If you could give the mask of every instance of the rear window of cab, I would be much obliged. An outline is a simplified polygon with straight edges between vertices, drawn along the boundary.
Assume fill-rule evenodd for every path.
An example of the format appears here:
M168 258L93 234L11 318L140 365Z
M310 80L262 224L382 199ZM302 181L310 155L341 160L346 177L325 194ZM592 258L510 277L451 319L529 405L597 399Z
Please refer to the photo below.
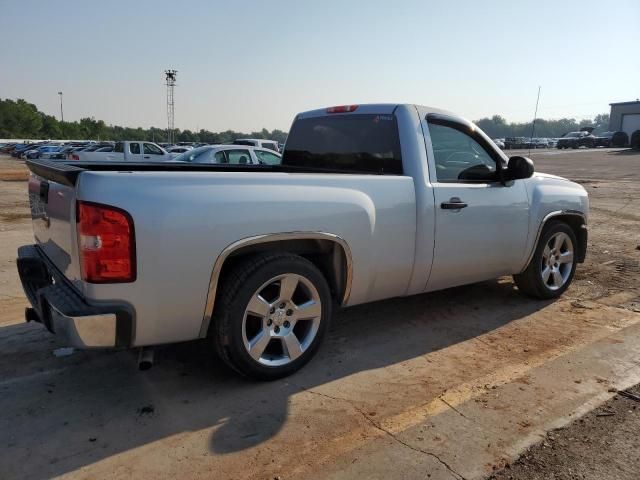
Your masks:
M331 115L299 119L295 121L288 136L285 150L282 159L282 165L318 168L345 173L361 173L399 175L403 173L397 121L395 115L369 114L349 114L345 115Z

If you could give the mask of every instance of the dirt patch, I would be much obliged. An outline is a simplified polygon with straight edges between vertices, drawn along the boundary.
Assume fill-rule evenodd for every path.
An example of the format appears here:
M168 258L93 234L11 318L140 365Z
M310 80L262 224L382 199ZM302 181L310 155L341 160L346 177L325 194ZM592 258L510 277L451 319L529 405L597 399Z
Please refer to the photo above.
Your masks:
M26 171L18 170L12 171L14 170L6 170L0 172L0 181L6 181L10 182L19 181L27 181L29 177L29 173Z
M6 181L10 182L17 181L26 181L29 177L29 172L22 160L18 160L6 155L0 155L0 181Z
M0 222L9 222L7 223L15 222L19 221L23 219L27 219L31 218L31 214L29 213L10 213L2 212L4 213L0 213Z
M498 473L491 476L490 480L539 480L556 479L560 480L579 479L587 479L600 480L604 479L637 480L640 469L640 435L640 401L619 395L565 428L551 431L542 442L529 449L516 461ZM640 399L640 386L627 390Z

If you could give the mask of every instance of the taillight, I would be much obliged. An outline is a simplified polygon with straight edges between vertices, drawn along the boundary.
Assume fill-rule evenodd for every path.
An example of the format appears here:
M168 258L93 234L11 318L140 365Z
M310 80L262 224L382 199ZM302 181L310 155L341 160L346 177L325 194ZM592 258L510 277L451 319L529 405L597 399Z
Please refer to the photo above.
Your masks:
M69 159L72 160L79 160L79 156L75 154L71 154L70 156L69 154Z
M77 227L82 279L90 283L116 283L133 282L136 277L135 240L133 221L128 213L120 209L110 206L85 202L77 202Z
M358 105L343 105L341 106L336 106L327 108L326 111L328 113L347 113L355 111L358 107Z

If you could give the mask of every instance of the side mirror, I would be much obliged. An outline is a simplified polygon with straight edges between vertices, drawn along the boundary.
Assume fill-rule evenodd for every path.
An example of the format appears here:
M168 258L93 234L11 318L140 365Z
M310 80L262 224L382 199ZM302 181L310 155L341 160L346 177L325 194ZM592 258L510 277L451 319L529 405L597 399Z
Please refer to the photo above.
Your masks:
M509 158L506 174L506 180L513 180L530 178L534 172L534 165L531 159L526 157L518 156L514 156Z

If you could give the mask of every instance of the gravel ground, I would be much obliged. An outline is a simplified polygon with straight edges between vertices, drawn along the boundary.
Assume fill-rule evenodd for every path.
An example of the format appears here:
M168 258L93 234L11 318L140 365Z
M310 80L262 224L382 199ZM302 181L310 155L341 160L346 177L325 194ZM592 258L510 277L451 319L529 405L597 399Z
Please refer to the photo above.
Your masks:
M528 450L516 461L497 474L490 476L491 480L572 480L576 479L599 480L613 479L622 480L638 480L640 470L640 386L625 391L638 398L632 399L620 394L565 428L550 431L543 441Z
M508 278L438 292L355 307L337 313L326 342L315 361L298 374L278 382L263 383L245 382L213 361L208 351L190 343L159 348L155 367L147 373L135 371L135 352L117 351L76 352L66 357L53 354L66 346L39 325L23 323L25 299L15 271L16 247L32 241L25 181L28 175L22 162L0 156L0 444L0 478L189 478L282 479L482 478L509 464L496 478L599 478L638 478L637 403L619 396L594 412L588 413L614 395L612 388L624 389L640 381L640 174L640 153L610 149L569 151L538 151L530 153L538 171L561 175L581 183L590 193L589 244L587 262L579 266L572 286L557 302L537 302L521 296ZM517 461L523 450L542 441ZM577 419L569 428L554 430Z

